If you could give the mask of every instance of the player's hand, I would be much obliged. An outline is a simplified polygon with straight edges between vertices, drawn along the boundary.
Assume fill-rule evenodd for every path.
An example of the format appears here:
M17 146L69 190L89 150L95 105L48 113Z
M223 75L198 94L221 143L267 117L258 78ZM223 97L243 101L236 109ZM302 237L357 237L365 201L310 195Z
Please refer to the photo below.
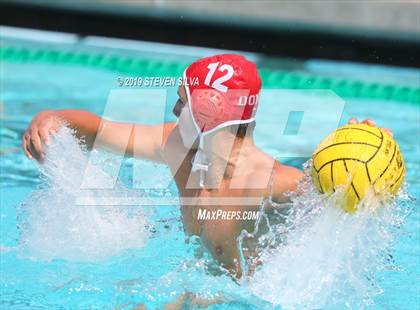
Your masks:
M366 124L370 126L376 127L376 123L371 119L366 119L360 122L354 117L353 117L349 120L348 124L360 124L358 123ZM389 128L385 128L384 127L380 128L382 129L386 132L392 137L393 137L393 133Z
M57 115L55 111L49 110L41 112L34 117L31 122L22 138L22 146L26 156L30 159L34 158L39 161L43 160L45 156L43 147L43 143L47 145L49 144L49 139L50 135L55 134L60 127L64 125L64 121L59 117Z

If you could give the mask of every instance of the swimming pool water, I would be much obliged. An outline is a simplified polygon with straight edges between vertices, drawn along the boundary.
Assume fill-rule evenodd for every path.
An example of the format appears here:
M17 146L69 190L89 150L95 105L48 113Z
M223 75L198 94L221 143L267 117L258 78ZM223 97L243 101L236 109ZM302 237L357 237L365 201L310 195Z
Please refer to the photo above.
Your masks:
M6 309L114 309L130 309L143 302L149 309L160 308L187 289L205 296L213 296L222 291L227 303L210 307L210 309L272 309L274 305L250 291L247 285L240 286L224 275L215 276L209 273L197 255L198 247L195 238L186 239L177 205L145 209L149 223L146 231L137 231L127 226L131 217L122 216L120 222L107 226L94 215L79 208L72 209L70 204L51 206L40 206L45 211L53 212L54 208L58 208L57 215L49 214L47 218L53 222L55 218L76 215L95 222L90 224L96 228L95 238L86 237L90 225L77 220L73 227L54 223L47 223L44 238L49 234L51 248L47 249L43 243L32 243L40 247L39 251L22 250L22 215L21 202L36 204L36 197L27 199L40 185L38 168L34 163L25 158L20 148L20 139L33 115L44 109L79 108L102 114L110 89L116 89L116 73L78 67L42 64L24 64L2 63L1 72L1 175L1 244L1 306ZM412 202L415 206L401 227L392 249L393 269L381 271L383 293L375 297L370 309L417 309L420 304L420 213L417 202ZM378 124L390 127L393 131L406 160L408 193L416 199L420 199L419 156L420 113L419 104L346 99L345 109L340 122L344 124L350 116L373 118ZM264 126L257 126L256 137L258 145L277 158L281 147ZM168 170L163 166L144 163L146 171L144 178L152 186L170 178ZM144 246L130 243L122 236L118 245L110 239L128 230L133 234L147 239ZM61 237L76 249L69 254L64 243L59 247L59 234L64 231L77 236L85 236L85 240ZM76 151L70 148L60 156L55 157L56 162L74 164ZM126 184L130 183L130 171L134 160L126 160L123 168L122 179ZM300 168L305 159L286 159L290 163ZM140 108L152 116L155 108L152 104ZM62 197L62 192L58 190L43 197ZM88 250L95 246L102 257L97 257ZM269 109L261 109L262 117L270 118ZM322 308L335 309L338 305L329 305L327 301ZM67 175L63 170L58 180L65 181ZM175 94L173 90L167 103L174 102ZM171 185L169 195L176 196L176 191ZM67 135L63 141L71 143ZM340 308L346 306L343 299ZM119 246L120 251L111 251ZM32 224L40 226L42 221ZM302 147L308 143L303 140Z

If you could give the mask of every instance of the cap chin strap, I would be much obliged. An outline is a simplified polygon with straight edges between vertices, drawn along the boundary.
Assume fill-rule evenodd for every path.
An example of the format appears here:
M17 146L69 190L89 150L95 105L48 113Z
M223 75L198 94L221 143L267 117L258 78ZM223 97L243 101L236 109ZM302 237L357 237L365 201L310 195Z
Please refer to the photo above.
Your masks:
M205 187L205 183L206 173L208 171L209 165L208 158L205 152L202 150L203 144L202 136L200 134L200 145L197 151L192 160L192 170L193 172L200 171L200 179L199 183L201 189Z

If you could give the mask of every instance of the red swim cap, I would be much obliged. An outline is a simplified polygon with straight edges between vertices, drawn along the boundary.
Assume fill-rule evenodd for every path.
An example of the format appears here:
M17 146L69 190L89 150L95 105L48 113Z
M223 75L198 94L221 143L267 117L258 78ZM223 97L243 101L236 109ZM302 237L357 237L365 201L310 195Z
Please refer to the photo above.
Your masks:
M200 59L192 63L184 72L184 82L193 119L198 130L202 133L228 126L252 122L258 105L261 81L255 64L244 57L236 54L222 54Z

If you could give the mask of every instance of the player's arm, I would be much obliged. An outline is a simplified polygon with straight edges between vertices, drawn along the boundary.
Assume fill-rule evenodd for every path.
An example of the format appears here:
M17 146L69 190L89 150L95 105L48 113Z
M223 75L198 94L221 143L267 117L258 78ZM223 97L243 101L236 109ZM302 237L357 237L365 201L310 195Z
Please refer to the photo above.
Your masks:
M88 148L92 147L95 142L95 147L101 147L112 151L119 154L134 156L159 162L163 162L161 151L164 140L174 125L173 123L161 124L153 126L115 122L104 119L92 113L81 110L48 110L40 113L34 117L25 133L23 137L22 145L26 155L31 159L43 160L44 155L43 143L48 144L50 135L56 133L65 123L75 130L78 137L82 137L85 141Z
M271 193L273 202L280 203L289 202L289 198L286 194L290 192L295 192L298 188L298 183L304 176L303 172L300 170L290 166L278 164L274 165L274 173L271 187Z

